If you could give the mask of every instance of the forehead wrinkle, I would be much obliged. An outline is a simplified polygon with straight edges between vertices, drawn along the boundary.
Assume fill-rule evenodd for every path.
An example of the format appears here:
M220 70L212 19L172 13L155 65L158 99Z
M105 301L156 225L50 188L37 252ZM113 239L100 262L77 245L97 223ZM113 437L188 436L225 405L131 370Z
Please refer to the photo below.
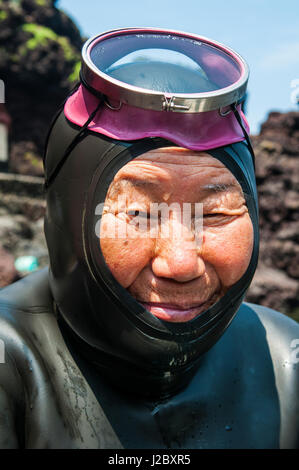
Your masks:
M161 155L158 151L156 155L153 155L154 152L149 152L133 159L128 163L116 174L115 179L116 181L127 178L134 179L143 179L155 182L157 178L159 184L171 181L173 176L180 172L180 178L187 176L192 176L207 170L222 171L229 170L218 160L206 153L200 153L197 155L192 152L187 151L187 156L185 153L185 149L181 149L182 153L180 156L169 152Z
M225 168L224 164L207 152L201 151L195 151L177 147L170 147L168 148L155 149L145 153L135 158L134 162L135 161L151 162L155 164L176 165L184 165L188 166L191 165L195 165L199 167L213 165L218 168Z
M133 161L123 167L116 175L114 179L115 182L122 181L127 181L132 184L140 185L156 184L160 184L164 182L168 182L170 179L170 175L168 170L159 165L152 162L137 162Z
M189 184L195 184L197 188L195 192L199 191L204 193L204 196L220 193L237 191L243 196L243 192L238 182L229 170L221 163L216 160L212 157L212 161L197 161L197 164L192 163L192 172L189 165L185 165L183 170L184 162L180 161L178 171L174 172L173 168L178 164L162 161L154 161L151 159L142 160L144 156L137 157L140 161L132 160L119 170L111 184L109 192L109 197L120 191L130 189L154 191L157 195L156 190L169 193L180 187L179 181L183 182L185 180L189 181ZM185 192L185 182L183 189Z

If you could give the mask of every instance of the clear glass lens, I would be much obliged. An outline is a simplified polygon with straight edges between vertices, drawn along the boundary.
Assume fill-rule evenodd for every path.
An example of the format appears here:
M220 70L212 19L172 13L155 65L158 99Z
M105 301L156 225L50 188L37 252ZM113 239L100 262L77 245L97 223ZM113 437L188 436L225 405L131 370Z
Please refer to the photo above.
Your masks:
M133 86L162 92L177 93L200 93L218 90L233 84L240 78L241 72L238 64L230 55L218 48L209 44L180 36L148 33L138 34L134 33L116 36L97 42L92 48L90 54L91 59L98 69L113 78Z

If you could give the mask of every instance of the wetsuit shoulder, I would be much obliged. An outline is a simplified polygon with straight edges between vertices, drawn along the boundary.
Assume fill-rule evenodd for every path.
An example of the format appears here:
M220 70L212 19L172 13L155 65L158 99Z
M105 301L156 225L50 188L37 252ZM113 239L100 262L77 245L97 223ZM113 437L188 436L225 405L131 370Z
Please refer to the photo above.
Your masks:
M244 303L241 308L241 312L246 310L246 316L255 314L259 319L263 325L267 333L268 340L272 342L276 342L281 348L283 343L288 347L290 347L290 343L297 338L299 342L299 324L291 318L286 315L282 313L267 307L260 305L248 303ZM278 335L279 337L279 342L278 339Z
M14 283L0 291L0 312L9 309L10 312L17 311L31 313L47 313L52 312L52 295L49 286L48 275L48 268L45 268L24 278Z
M51 297L48 282L48 269L46 268L23 279L5 288L0 291L0 414L6 418L0 421L0 448L22 448L25 444L24 425L23 420L30 407L28 403L28 385L32 376L32 352L33 348L29 333L33 328L34 321L38 316L43 317L45 313L51 313Z
M241 318L256 317L264 329L265 333L265 337L270 353L272 360L276 387L279 398L280 408L281 429L280 436L280 448L299 448L299 324L286 315L269 308L253 304L243 304L241 310ZM256 339L252 335L252 342Z
M0 416L5 413L5 426L1 427L2 423L0 418L0 448L65 448L122 448L120 443L102 409L64 342L53 308L53 300L49 286L48 268L27 277L0 292L0 337L5 349L5 363L0 365Z

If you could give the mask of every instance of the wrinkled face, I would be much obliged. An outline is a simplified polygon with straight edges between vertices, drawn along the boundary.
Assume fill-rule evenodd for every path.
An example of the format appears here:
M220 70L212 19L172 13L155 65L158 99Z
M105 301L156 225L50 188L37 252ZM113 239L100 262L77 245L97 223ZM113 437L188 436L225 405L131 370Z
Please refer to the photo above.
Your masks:
M162 320L173 322L185 322L195 318L217 301L234 284L242 277L248 267L253 248L253 228L242 190L236 179L222 163L207 153L200 153L178 148L167 148L148 152L126 164L116 175L110 186L106 199L101 222L100 237L101 249L107 264L115 278L140 303L151 313Z

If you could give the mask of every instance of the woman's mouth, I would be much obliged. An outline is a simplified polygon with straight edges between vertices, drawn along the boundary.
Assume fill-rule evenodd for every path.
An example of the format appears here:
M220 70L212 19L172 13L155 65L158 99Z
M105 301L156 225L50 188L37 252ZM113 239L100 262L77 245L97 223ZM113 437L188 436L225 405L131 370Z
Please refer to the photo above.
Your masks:
M195 318L211 306L211 302L209 301L203 303L197 306L184 309L178 308L177 306L169 304L152 302L147 302L149 303L139 301L151 314L160 319L165 321L174 322L186 322L191 320Z

